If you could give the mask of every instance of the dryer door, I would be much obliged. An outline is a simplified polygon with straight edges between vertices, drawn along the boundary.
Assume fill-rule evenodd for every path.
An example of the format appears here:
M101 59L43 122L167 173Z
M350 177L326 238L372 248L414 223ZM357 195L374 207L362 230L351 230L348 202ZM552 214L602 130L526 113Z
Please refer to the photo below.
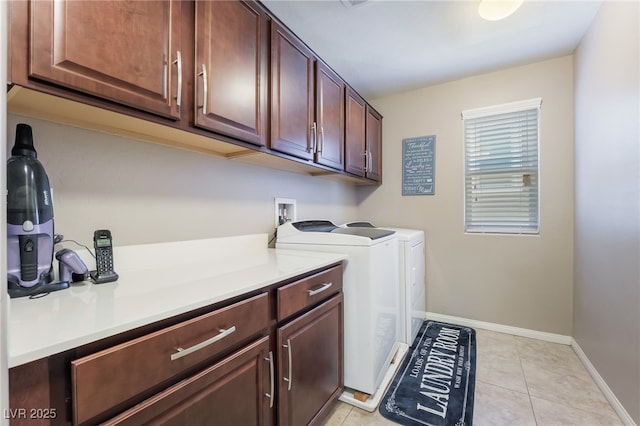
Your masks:
M410 288L407 289L408 303L411 319L411 333L409 343L410 344L414 341L421 326L426 316L426 293L425 270L425 245L423 241L418 244L410 248L408 269L409 267L409 284Z

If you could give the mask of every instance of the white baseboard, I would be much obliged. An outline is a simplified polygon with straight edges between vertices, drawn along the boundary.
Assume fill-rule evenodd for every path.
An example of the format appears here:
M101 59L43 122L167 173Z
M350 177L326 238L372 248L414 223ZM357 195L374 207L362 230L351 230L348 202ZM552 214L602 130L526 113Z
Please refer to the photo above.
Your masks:
M427 312L426 319L488 330L541 340L561 344L570 345L584 366L604 395L625 426L637 426L637 425L605 382L573 337L569 336L545 332L480 321L435 313Z
M615 411L620 418L621 421L627 426L637 426L636 424L629 414L625 409L593 365L588 358L577 342L572 338L571 346L576 354L583 364Z
M428 312L426 312L426 319L473 327L487 330L515 335L530 338L567 345L571 345L573 340L571 336L538 331L534 330L486 322L463 318Z

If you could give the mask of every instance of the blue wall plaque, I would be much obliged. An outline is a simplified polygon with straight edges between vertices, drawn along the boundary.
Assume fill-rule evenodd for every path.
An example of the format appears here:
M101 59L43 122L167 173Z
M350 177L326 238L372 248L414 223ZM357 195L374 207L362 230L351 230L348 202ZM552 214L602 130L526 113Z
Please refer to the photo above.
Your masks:
M403 139L403 144L402 195L434 195L435 191L435 144L436 140L435 135Z

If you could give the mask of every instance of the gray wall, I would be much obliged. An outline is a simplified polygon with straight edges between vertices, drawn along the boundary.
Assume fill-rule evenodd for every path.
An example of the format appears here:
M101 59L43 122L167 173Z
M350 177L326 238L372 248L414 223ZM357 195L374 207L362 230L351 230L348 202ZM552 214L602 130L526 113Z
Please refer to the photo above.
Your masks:
M7 289L5 285L0 286L0 413L4 413L4 410L8 408L9 403L8 392L7 355L7 334L8 300ZM7 32L0 29L0 83L1 87L5 87L7 74ZM5 252L6 228L4 225L6 218L6 197L2 197L2 201L0 201L0 223L4 224L0 228L0 246L3 253ZM0 135L6 135L6 92L3 90L0 94ZM6 188L6 176L4 152L0 156L0 188ZM0 2L0 21L5 29L7 20L7 2ZM0 277L6 277L6 256L2 255L0 258ZM0 418L0 425L8 425L9 421L2 416Z
M8 152L13 144L16 124L23 121L33 127L34 141L39 160L43 163L53 189L56 232L86 244L92 244L93 229L110 228L116 245L125 245L207 238L256 233L274 233L275 197L292 198L297 200L298 218L324 218L338 222L356 219L356 188L338 181L275 170L232 161L216 156L187 151L10 114L7 122Z
M602 6L591 27L575 53L575 114L576 130L575 153L575 253L574 338L636 423L640 424L640 220L639 123L640 111L639 2L606 2Z
M361 215L381 224L424 229L427 240L427 308L430 312L558 334L572 335L573 230L573 77L572 56L560 58L473 77L385 97L372 102L383 115L383 186L375 191L365 188L359 190ZM541 191L540 235L465 234L464 229L463 137L461 115L463 110L527 99L542 97L541 122ZM401 196L402 138L436 135L435 196Z

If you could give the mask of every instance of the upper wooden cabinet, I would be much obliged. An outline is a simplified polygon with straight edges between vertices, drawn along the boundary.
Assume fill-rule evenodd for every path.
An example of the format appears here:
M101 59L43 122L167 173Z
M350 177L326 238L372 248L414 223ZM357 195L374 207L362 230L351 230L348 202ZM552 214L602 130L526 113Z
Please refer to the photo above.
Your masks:
M355 175L364 177L365 173L365 143L366 127L365 123L366 117L366 103L357 93L350 88L347 88L346 95L346 117L345 140L345 171Z
M197 1L196 5L195 22L195 100L195 125L207 129L264 147L267 140L267 104L268 24L267 16L260 6L253 2L235 1Z
M273 22L271 32L271 137L270 148L300 158L339 170L343 170L344 162L344 109L345 83L340 77L314 55L299 39L277 23Z
M202 152L208 152L243 161L307 174L336 176L350 183L367 184L380 182L380 133L373 130L382 120L356 92L294 34L257 0L199 1L162 0L128 1L27 0L9 2L8 79L11 91L7 105L9 112Z
M382 116L370 106L351 88L347 88L346 103L345 148L345 171L352 174L369 179L376 182L381 182L382 176L382 134L381 130Z
M300 40L276 22L272 22L271 31L271 133L270 148L288 154L307 160L312 160L314 156L314 143L317 131L314 125L314 54Z
M180 117L181 88L181 1L77 1L62 0L58 1L31 1L31 28L29 44L29 77L39 79L166 117L176 119Z
M318 60L316 64L316 115L317 137L315 156L315 162L337 169L342 170L344 166L344 122L345 100L345 83L340 77L322 62Z
M366 113L366 152L368 157L367 162L366 172L365 176L368 178L378 182L382 182L382 117L378 112L368 105L367 104Z

